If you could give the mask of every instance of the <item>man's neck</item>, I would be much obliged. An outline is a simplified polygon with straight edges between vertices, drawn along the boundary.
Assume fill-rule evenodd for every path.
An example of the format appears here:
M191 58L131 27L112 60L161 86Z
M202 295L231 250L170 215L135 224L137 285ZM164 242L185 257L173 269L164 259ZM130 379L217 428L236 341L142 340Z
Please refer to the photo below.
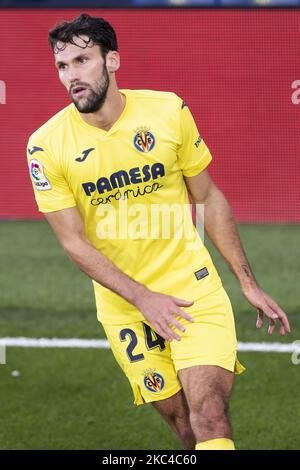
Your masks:
M95 113L80 113L82 119L88 124L106 131L109 131L111 128L119 118L123 111L126 103L126 99L125 95L121 94L117 88L112 90L108 90L105 102L101 109Z

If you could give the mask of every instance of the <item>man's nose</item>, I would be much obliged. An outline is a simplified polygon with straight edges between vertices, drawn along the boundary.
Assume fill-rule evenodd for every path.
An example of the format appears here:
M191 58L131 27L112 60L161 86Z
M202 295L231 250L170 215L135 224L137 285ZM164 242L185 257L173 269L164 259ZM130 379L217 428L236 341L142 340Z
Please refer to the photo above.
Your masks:
M78 69L75 67L70 67L68 72L68 78L70 85L72 85L77 82L80 81L80 77Z

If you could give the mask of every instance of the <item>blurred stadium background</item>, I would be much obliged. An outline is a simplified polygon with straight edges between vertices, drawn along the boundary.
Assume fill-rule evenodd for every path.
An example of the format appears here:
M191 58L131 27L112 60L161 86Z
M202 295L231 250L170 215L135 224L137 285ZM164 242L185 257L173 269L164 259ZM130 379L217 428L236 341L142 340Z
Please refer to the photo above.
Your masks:
M256 312L245 301L233 276L217 252L207 243L233 303L240 342L260 343L282 343L288 352L250 352L241 350L240 358L247 367L247 373L237 379L231 406L231 413L237 447L241 449L296 449L300 447L298 390L300 385L300 365L293 364L290 344L300 338L299 239L300 203L299 142L300 131L299 114L300 95L299 42L300 10L282 7L299 4L298 0L242 0L165 1L127 0L72 2L73 9L66 8L71 2L2 0L0 6L0 217L0 337L97 339L104 336L97 322L91 283L67 258L36 208L26 166L26 144L29 135L52 115L68 104L68 97L58 81L47 41L47 30L61 20L70 19L84 11L106 17L117 30L122 63L118 81L121 88L152 89L174 91L187 102L214 157L211 173L232 204L242 239L258 280L289 314L293 330L288 337L280 338L277 331L272 337L255 329ZM0 365L0 449L180 449L179 445L150 406L134 408L128 383L108 349L21 348L7 347L5 365ZM253 6L257 8L219 8L223 6Z

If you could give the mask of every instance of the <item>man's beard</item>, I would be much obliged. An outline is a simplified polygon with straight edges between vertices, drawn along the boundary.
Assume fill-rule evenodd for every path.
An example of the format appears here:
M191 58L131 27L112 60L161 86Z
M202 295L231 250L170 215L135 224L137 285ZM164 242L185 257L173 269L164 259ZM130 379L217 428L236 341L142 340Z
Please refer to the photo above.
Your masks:
M96 82L95 86L96 90L82 83L76 84L76 86L80 85L84 86L87 90L88 96L80 98L77 102L77 100L73 95L71 90L69 94L72 100L77 109L81 113L94 113L100 110L104 104L109 86L109 76L105 63L103 69L103 74L101 82Z

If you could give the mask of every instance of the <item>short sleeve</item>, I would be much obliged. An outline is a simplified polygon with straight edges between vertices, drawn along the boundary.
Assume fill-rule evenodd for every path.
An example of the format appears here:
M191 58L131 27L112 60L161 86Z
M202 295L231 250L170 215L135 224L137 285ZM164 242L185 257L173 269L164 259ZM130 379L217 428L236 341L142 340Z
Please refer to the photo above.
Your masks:
M178 150L178 156L180 167L183 173L183 175L189 177L194 176L204 170L212 160L212 157L210 151L201 137L197 128L196 124L190 111L186 104L182 100L181 104L180 115L180 127L181 139Z
M27 150L27 157L29 168L29 172L33 187L35 197L39 210L44 213L49 212L56 211L76 206L76 203L72 192L69 187L65 178L58 166L58 162L56 160L45 147L41 142L29 140Z

